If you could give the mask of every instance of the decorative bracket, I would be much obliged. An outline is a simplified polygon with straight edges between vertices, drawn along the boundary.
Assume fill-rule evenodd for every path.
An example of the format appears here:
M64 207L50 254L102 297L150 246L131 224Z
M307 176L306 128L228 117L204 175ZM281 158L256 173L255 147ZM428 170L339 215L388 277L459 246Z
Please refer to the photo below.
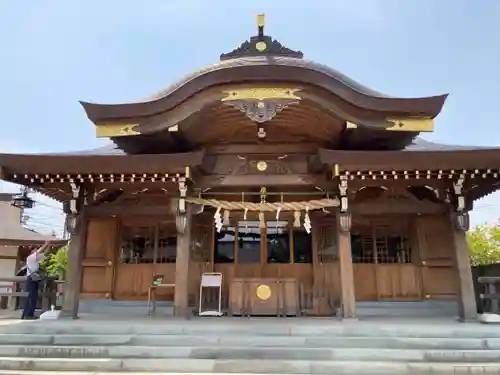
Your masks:
M255 122L260 124L269 121L275 117L278 113L282 111L288 106L293 103L297 103L299 101L292 99L273 99L275 100L257 101L227 101L226 104L230 105L244 113L251 120ZM260 133L265 130L259 129Z
M463 194L463 185L465 181L465 174L461 174L459 178L456 182L453 182L453 186L454 194L456 198L456 210L457 212L461 212L465 210L465 198Z
M275 88L263 87L251 88L246 87L223 92L227 95L221 99L222 102L235 108L244 113L249 119L258 124L262 124L272 119L289 105L298 103L301 99L296 93L300 88ZM263 138L266 136L264 126L259 126L258 131L258 137Z
M178 213L182 215L186 213L186 202L187 190L186 179L184 178L179 178L178 182L179 186L180 198L178 202Z
M340 179L339 187L340 197L340 211L343 212L347 212L348 210L348 199L347 195L348 185L347 177L345 176L341 176Z
M78 213L77 204L77 199L79 198L81 187L73 182L71 182L70 185L72 192L72 198L70 202L70 210L72 214L76 214Z

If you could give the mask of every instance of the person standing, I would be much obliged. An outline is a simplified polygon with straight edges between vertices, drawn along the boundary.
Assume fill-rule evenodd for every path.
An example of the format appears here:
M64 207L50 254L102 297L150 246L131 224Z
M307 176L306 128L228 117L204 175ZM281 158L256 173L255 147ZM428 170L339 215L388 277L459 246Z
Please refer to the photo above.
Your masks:
M26 284L26 290L28 293L28 297L26 298L23 313L21 319L31 320L36 319L35 315L35 311L37 303L38 292L39 284L41 280L41 276L39 270L40 266L40 262L44 259L46 254L51 250L50 241L46 241L43 245L28 255L26 262L26 275L27 279Z

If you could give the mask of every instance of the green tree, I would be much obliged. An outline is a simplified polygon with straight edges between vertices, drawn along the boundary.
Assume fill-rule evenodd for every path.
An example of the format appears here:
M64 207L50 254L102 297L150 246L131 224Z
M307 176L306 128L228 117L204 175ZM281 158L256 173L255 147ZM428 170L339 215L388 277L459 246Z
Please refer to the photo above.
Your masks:
M63 247L56 252L51 254L45 258L41 264L45 272L49 276L55 276L61 279L64 277L65 272L67 268L68 260L68 251L67 247Z
M467 240L469 249L471 264L474 266L496 263L500 263L500 221L494 224L488 224L478 225L467 233Z

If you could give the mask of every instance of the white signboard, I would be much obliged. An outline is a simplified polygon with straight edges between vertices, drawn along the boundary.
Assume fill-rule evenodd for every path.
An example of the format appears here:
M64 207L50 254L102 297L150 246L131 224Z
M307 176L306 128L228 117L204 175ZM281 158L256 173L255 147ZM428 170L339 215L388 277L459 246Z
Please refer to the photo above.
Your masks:
M220 273L204 273L203 275L202 273L201 286L204 287L221 287L222 285L222 274Z
M223 316L221 303L222 297L222 273L203 273L201 278L200 289L199 312L199 316ZM217 310L207 310L203 309L202 305L203 299L202 297L204 288L218 288L218 306Z

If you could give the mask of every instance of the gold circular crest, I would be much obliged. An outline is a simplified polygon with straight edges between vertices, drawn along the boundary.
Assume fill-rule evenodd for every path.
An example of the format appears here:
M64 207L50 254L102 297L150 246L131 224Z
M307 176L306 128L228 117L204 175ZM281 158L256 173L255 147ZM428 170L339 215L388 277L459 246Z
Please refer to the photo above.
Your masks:
M261 101L260 100L257 104L257 108L262 109L265 107L265 103Z
M255 48L258 50L256 51L262 52L266 50L267 49L267 45L264 41L260 41L256 43Z
M256 292L257 297L262 300L268 300L271 296L271 289L266 285L259 285L261 286L257 287Z
M263 161L259 161L257 164L257 170L261 172L262 172L266 171L268 166L267 163L268 162Z

